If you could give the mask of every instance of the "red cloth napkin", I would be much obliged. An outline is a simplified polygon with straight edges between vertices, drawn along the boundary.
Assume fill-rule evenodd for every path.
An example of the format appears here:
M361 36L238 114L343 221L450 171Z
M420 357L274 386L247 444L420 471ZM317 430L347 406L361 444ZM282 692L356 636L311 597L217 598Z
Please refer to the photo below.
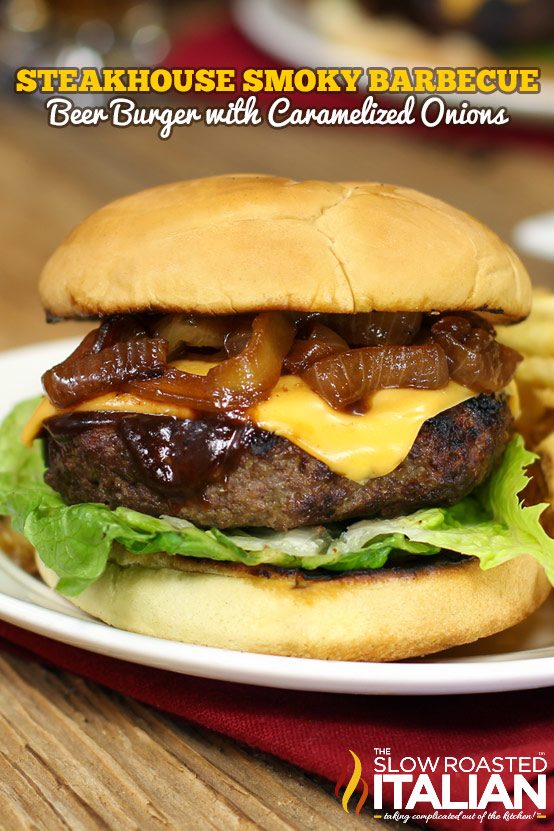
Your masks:
M243 36L241 32L228 20L218 21L197 31L189 30L181 37L177 37L171 50L164 63L168 67L206 67L235 68L239 73L247 67L278 68L286 65L261 51ZM420 123L408 126L370 127L355 127L341 128L376 131L412 131L422 138L471 145L473 149L481 150L512 143L523 143L550 149L554 149L554 127L552 121L520 121L515 117L510 125L500 127L466 126L439 126L430 130ZM362 99L355 94L340 96L323 93L289 94L293 106L306 107L359 107ZM385 107L403 106L404 96L374 97ZM266 105L278 95L265 93L257 96L261 105ZM223 96L225 100L232 99L233 93ZM342 129L335 126L316 129ZM212 96L206 95L207 102ZM506 102L509 108L509 95Z
M338 792L340 799L352 771L351 748L361 760L365 771L374 747L390 747L395 759L405 756L449 756L491 759L495 756L534 756L544 752L548 767L548 797L547 819L512 821L431 821L432 828L493 831L506 827L527 831L554 827L554 698L552 689L513 693L446 697L378 697L312 693L268 689L196 678L136 665L71 647L0 622L0 636L9 650L15 645L24 654L78 674L159 709L268 753L333 782L345 780ZM453 777L452 800L463 800L467 797L467 777ZM354 811L358 798L358 792L348 805ZM509 776L502 776L510 790ZM431 775L434 786L440 777Z

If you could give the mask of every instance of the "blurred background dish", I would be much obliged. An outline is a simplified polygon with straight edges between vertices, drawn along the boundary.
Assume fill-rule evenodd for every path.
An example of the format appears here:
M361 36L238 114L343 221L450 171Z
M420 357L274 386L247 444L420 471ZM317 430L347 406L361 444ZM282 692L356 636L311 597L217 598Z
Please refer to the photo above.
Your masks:
M520 250L530 255L554 261L554 212L548 212L548 213L528 218L519 223L514 230L514 243Z
M363 38L370 37L370 31L390 31L392 39L395 30L411 38L414 49L443 50L439 54L445 55L445 49L458 47L461 55L513 65L517 60L533 66L549 57L554 62L554 17L551 0L307 0L308 14L318 25L332 37L331 23L340 24L333 36L363 43ZM352 29L347 21L355 21L363 26L363 31Z
M296 66L374 66L391 68L397 66L540 66L543 71L541 93L506 97L497 93L468 96L450 94L443 97L453 103L469 98L480 105L496 107L509 105L510 113L522 118L554 120L554 9L550 0L393 0L235 0L234 17L241 30L255 43L269 54Z

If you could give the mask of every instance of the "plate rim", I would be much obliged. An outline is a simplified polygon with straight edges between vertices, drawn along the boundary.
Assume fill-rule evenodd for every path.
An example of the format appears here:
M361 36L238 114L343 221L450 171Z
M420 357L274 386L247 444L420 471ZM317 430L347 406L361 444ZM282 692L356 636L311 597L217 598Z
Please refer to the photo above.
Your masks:
M554 679L554 656L538 658L529 657L509 660L465 660L383 663L326 661L243 652L182 643L118 629L92 618L81 618L8 595L0 590L0 619L53 640L98 654L140 665L207 679L265 687L313 692L371 695L453 695L522 690L550 686Z

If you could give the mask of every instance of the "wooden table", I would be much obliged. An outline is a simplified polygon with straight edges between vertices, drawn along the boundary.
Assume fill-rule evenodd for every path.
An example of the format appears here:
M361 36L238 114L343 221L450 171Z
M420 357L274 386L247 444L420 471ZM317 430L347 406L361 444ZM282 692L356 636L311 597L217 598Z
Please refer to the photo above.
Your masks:
M303 178L369 179L401 183L426 190L478 215L507 239L517 219L554 207L554 165L552 156L519 148L476 154L432 141L430 136L337 129L193 128L180 130L169 142L161 143L150 128L53 129L46 126L43 113L12 99L1 101L0 156L0 226L3 238L1 251L0 348L69 335L82 326L46 327L34 289L43 262L73 224L110 199L148 186L177 179L233 171L261 171ZM0 827L12 831L34 828L44 831L109 829L176 829L286 829L383 828L370 815L346 817L328 784L316 781L296 770L203 730L197 730L76 677L5 655L0 656ZM527 261L538 281L554 283L552 265Z

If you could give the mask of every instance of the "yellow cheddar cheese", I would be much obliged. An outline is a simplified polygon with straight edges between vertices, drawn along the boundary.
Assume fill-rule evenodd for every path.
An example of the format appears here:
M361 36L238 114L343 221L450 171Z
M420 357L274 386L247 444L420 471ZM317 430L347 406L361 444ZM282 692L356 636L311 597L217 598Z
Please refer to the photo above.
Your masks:
M279 382L269 399L251 409L253 421L262 428L286 438L328 466L331 470L359 483L364 482L370 478L386 475L396 468L408 454L423 423L428 419L472 397L474 392L452 382L441 390L394 389L378 391L369 397L367 412L360 415L334 410L299 378L294 376L285 376Z

